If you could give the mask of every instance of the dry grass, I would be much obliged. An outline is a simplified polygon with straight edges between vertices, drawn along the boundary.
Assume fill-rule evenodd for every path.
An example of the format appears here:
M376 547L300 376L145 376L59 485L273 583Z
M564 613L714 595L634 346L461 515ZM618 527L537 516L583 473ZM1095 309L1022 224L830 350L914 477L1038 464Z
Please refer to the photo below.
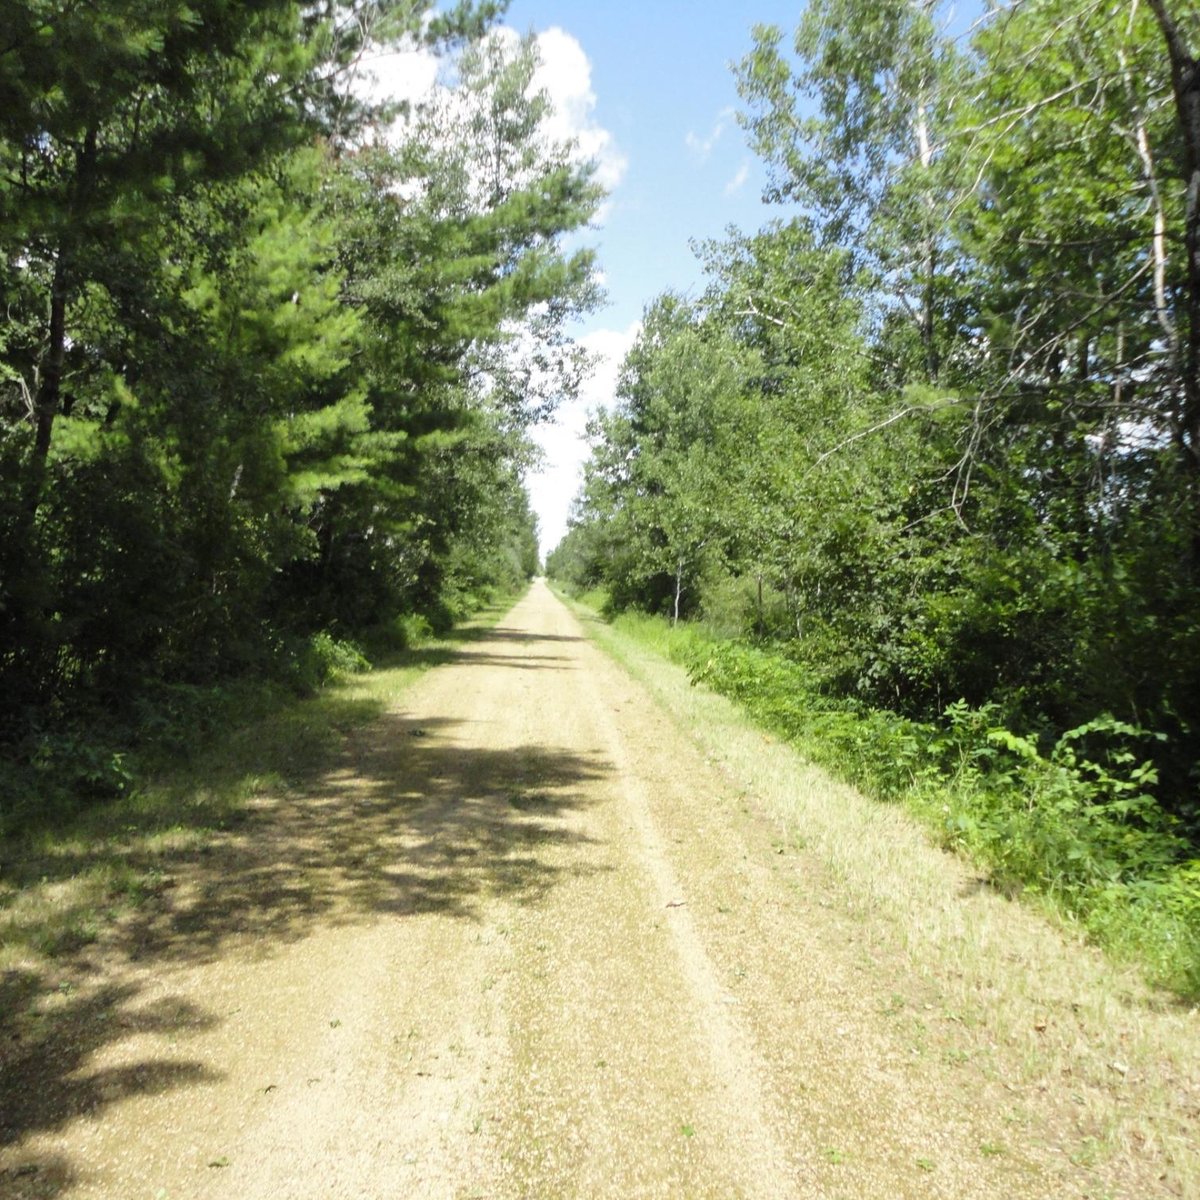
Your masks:
M584 621L597 642L643 682L791 843L801 843L822 862L832 886L829 904L855 915L886 969L898 972L897 1015L920 997L920 1019L908 1015L926 1053L972 1058L1013 1095L1009 1129L997 1131L997 1153L1048 1105L1069 1110L1078 1138L1062 1150L1078 1163L1128 1157L1153 1164L1168 1195L1200 1196L1200 1011L1147 988L1133 971L1117 967L1064 923L1001 895L971 865L933 846L919 824L902 811L873 802L807 763L793 749L759 730L729 700L690 684L684 671L655 652L653 632L641 638L593 619Z

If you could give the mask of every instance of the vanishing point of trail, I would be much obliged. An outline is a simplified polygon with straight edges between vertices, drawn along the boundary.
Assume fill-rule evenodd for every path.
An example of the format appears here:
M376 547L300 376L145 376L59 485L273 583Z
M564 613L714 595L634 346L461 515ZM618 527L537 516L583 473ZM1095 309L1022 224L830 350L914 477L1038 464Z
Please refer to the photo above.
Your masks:
M990 1158L973 1151L993 1134L1002 1097L915 1057L878 1009L889 988L852 949L848 919L823 904L816 868L786 845L723 766L710 760L633 679L589 643L578 622L540 582L503 620L416 682L381 720L350 733L335 759L304 786L253 802L249 819L195 859L97 967L96 1004L63 1039L55 1076L10 1089L0 1176L16 1197L237 1197L242 1199L616 1197L1007 1197L1081 1194L1043 1161L1016 1152Z

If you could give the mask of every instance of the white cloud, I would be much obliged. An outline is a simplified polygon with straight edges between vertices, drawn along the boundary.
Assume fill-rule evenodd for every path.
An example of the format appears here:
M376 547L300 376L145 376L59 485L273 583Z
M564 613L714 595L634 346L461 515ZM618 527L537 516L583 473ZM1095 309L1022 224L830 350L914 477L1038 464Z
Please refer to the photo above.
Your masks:
M701 164L705 163L728 127L735 113L733 107L726 107L719 112L715 122L707 136L701 136L690 130L685 137L685 144Z
M533 78L534 88L546 91L554 110L546 124L546 131L554 140L575 142L579 157L597 163L597 181L610 192L622 180L627 167L627 160L617 146L611 132L597 123L594 114L597 98L591 86L591 63L577 39L559 27L553 27L535 36L541 63Z
M354 90L370 101L385 99L404 101L418 101L426 98L432 93L442 61L433 52L423 47L414 46L375 53L364 58L362 77L355 82Z
M576 160L596 164L596 181L610 193L621 181L629 165L611 133L594 118L597 99L591 85L591 63L577 39L559 27L552 27L534 37L540 62L532 81L532 90L545 92L552 109L543 123L542 134L548 142L572 144ZM369 100L390 99L417 102L431 99L438 90L439 78L449 63L430 51L414 44L396 51L375 53L364 60L361 76L353 84L355 92ZM521 38L513 28L500 25L488 35L508 51L515 52ZM595 219L601 224L608 208L604 204ZM403 137L404 122L391 136ZM453 102L449 102L450 111L457 111Z
M726 195L732 195L739 191L745 184L749 178L750 168L750 162L747 160L742 162L736 173L727 183L724 189Z
M553 421L537 428L533 436L545 455L544 465L527 480L532 506L538 517L540 543L543 555L555 547L564 535L571 504L582 482L582 469L589 453L585 437L587 420L591 412L613 403L621 363L642 328L639 320L623 330L605 329L597 330L580 338L580 343L597 357L595 371L585 383L578 399L561 407Z

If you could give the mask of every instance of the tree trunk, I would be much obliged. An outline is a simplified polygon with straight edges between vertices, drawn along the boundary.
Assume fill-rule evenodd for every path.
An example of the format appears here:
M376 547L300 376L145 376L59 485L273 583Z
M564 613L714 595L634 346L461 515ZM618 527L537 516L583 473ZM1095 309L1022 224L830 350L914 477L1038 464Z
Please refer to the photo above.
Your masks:
M1187 263L1180 368L1185 404L1183 425L1194 470L1200 471L1200 61L1191 51L1167 7L1166 0L1148 0L1166 41L1177 114L1183 136L1183 160L1186 194L1184 241Z
M677 562L677 566L675 580L676 582L674 600L674 606L672 622L673 626L677 625L679 619L682 588L682 578L684 561L681 557Z
M921 337L924 349L927 377L929 384L937 384L940 368L940 357L937 344L936 317L937 290L936 275L937 259L934 235L930 232L926 246L924 267L925 279L923 293L921 327Z
M924 244L922 248L922 292L920 322L920 336L925 360L927 380L931 385L936 383L940 368L940 359L936 342L937 268L937 226L934 198L927 189L923 199L925 214ZM929 176L933 163L933 149L929 133L927 111L928 81L923 81L921 89L914 130L917 143L918 160L926 176L925 185L929 187Z
M98 134L94 126L87 131L82 146L77 150L71 202L66 224L59 238L51 284L46 351L42 358L32 418L35 436L25 496L26 519L32 524L42 501L48 458L55 420L60 410L67 337L66 318L74 282L74 251L79 239L78 225L93 191Z
M66 343L66 314L69 288L66 249L62 246L56 259L51 288L47 349L43 358L33 415L35 433L27 502L30 515L35 515L40 502L46 463L51 443L54 422L60 407L61 389Z

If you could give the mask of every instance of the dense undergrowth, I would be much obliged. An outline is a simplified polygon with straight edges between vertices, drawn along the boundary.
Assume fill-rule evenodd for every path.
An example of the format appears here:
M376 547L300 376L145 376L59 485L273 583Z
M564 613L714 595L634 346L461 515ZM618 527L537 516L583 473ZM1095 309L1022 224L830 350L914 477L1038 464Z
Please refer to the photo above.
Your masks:
M1155 773L1146 750L1151 734L1105 717L1070 730L1048 747L1001 726L993 708L951 704L938 724L914 722L890 712L818 694L804 668L789 659L781 647L768 648L722 638L697 623L670 624L666 618L626 611L612 619L622 634L686 667L693 680L735 700L761 725L785 737L805 755L880 801L901 803L920 818L942 845L960 851L989 870L994 885L1041 901L1081 925L1094 940L1119 959L1139 962L1152 981L1187 997L1200 996L1200 860L1154 800ZM603 608L604 593L591 591L578 598L591 607Z

